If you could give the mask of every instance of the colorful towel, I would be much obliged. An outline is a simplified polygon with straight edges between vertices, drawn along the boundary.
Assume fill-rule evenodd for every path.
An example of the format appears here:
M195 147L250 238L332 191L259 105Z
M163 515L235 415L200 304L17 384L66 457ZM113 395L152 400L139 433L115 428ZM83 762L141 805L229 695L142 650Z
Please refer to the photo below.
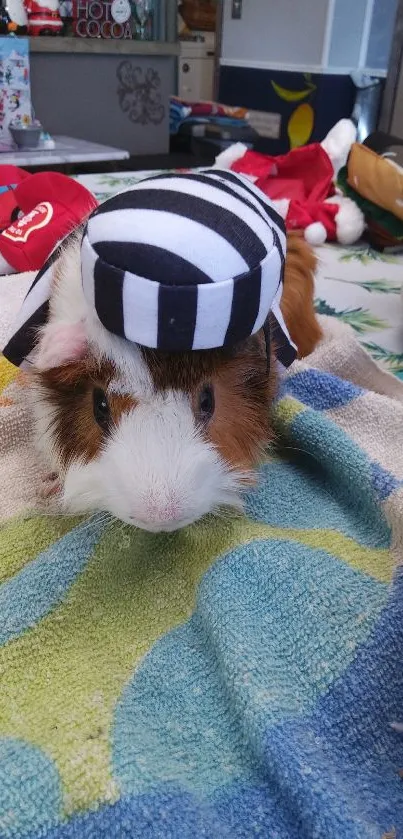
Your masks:
M181 125L187 117L189 117L191 113L191 107L179 100L175 97L171 97L170 102L170 134L176 134L178 131Z
M403 533L403 384L375 366L345 325L329 319L324 343L307 362L294 364L273 413L280 449L261 471L260 487L246 499L246 517L208 519L175 534L150 534L95 516L88 521L48 515L37 499L41 474L31 445L31 425L21 380L4 387L0 409L0 652L0 839L167 839L260 837L280 839L378 839L389 831L403 832L403 735L392 726L403 719L403 575L400 569ZM0 365L0 382L5 386L13 374L4 359Z
M228 106L213 102L189 102L182 100L175 96L170 96L170 135L177 134L183 124L204 123L219 125L223 127L236 126L248 126L248 112L244 108Z

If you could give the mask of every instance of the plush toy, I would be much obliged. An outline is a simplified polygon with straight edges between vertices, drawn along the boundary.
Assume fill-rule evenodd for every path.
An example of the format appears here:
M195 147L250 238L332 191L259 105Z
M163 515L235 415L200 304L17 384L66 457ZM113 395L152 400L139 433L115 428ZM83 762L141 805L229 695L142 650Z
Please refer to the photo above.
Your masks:
M347 164L339 171L337 182L343 194L352 199L364 214L367 226L368 239L372 247L383 250L386 248L401 249L403 245L403 140L378 131L368 137L363 144L353 143Z
M383 155L378 153L364 144L353 143L348 162L348 184L356 190L360 195L403 221L403 161L402 146L390 146L388 151Z
M346 164L347 158L356 136L355 125L349 120L344 119L335 125L323 142L294 149L284 155L273 157L248 150L244 144L238 143L231 146L217 157L215 165L220 168L227 168L247 176L274 201L276 207L283 217L289 230L303 230L306 239L312 246L335 240L343 244L352 244L360 238L365 228L364 215L354 201L336 192L334 183L340 168Z
M392 213L359 194L359 192L351 186L348 180L348 171L346 166L341 169L338 176L338 185L344 195L351 198L363 212L367 227L367 237L370 244L374 249L384 250L386 248L401 249L403 246L403 221Z
M58 35L62 33L63 23L59 13L59 4L58 0L24 0L25 7L28 17L28 34L31 36L54 35Z
M27 27L28 23L27 14L24 5L23 0L7 0L6 4L2 4L0 7L0 35L6 35L11 34L22 36L27 34Z

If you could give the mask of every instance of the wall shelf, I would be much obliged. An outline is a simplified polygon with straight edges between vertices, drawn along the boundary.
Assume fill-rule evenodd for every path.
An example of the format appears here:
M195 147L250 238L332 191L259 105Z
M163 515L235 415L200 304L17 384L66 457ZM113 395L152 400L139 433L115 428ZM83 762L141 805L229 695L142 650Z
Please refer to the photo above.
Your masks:
M111 39L95 38L63 37L42 36L44 37L30 37L30 49L31 53L66 54L88 54L156 56L175 56L179 54L179 43L156 41L143 41L135 39Z

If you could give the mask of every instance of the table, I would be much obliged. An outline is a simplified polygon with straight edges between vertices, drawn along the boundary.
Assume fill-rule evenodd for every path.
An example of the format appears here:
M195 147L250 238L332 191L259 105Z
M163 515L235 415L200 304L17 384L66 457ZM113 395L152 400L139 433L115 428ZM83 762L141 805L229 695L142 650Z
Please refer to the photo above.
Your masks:
M39 167L51 165L59 165L86 162L99 162L129 159L130 155L127 150L108 146L80 139L76 139L68 136L54 135L55 148L50 150L39 147L29 150L12 150L0 153L0 164L10 164L20 166Z

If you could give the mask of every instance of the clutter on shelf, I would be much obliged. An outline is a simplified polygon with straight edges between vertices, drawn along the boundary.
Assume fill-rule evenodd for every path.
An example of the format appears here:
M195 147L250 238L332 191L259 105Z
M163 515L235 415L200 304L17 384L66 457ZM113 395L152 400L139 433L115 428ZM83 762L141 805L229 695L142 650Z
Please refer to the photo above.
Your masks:
M246 108L229 106L214 102L203 101L199 102L189 102L172 95L170 98L170 131L171 135L177 134L179 130L185 126L194 125L204 125L209 126L214 125L240 127L248 126L248 112Z
M176 37L176 28L177 8L166 4L164 0L0 0L0 35L28 35L32 37L69 35L81 38L102 38L110 40L135 39L146 41L174 41Z
M178 10L181 18L185 26L188 31L194 30L201 31L215 31L217 10L217 3L213 0L183 0L179 4Z
M21 120L18 116L9 123L9 129L12 139L19 149L30 149L38 147L42 132L42 127L38 120Z

